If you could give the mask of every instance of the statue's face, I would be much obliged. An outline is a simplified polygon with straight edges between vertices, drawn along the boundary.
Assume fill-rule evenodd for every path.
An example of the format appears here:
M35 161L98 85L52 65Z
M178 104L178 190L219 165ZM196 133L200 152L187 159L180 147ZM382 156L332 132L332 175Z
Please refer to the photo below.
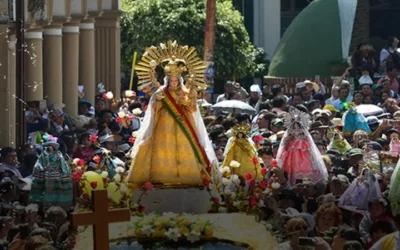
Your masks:
M179 79L176 77L170 77L169 80L169 86L174 88L178 87L179 83Z

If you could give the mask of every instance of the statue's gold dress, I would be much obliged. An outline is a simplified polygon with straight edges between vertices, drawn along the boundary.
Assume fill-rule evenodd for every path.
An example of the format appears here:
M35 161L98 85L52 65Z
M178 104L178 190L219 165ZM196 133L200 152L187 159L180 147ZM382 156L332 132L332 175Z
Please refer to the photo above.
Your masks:
M236 174L243 177L247 173L251 173L255 179L262 179L263 177L261 173L261 166L258 161L257 154L254 147L251 143L248 138L233 138L233 140L229 147L224 159L222 166L229 166L231 170L231 173ZM231 161L236 161L240 163L240 168L230 167L230 166Z
M147 182L167 184L196 185L203 185L202 171L203 167L197 160L194 152L189 141L173 117L167 111L160 100L161 97L155 101L152 108L154 109L153 118L153 128L147 128L153 129L152 136L139 147L137 154L132 156L131 171L128 182L140 185ZM194 104L190 104L185 110L186 114L192 126L196 129L195 123L192 114L198 107ZM181 100L180 96L184 95L184 91L180 88L177 90L168 90L179 106L181 104ZM154 94L163 96L160 90Z

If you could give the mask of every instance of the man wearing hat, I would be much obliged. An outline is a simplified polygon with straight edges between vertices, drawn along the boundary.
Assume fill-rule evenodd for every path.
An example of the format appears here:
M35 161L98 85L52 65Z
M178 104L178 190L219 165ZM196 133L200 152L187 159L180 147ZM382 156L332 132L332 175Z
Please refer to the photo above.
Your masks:
M346 157L347 155L348 161L348 167L349 165L348 173L354 176L358 176L359 174L359 164L363 159L363 154L364 156L363 150L362 150L358 148L351 148L353 149L349 149L345 154Z
M259 108L262 101L262 92L258 84L253 84L250 88L250 95L249 97L248 104L254 108L258 111L259 111Z
M227 81L224 85L224 93L218 96L216 102L216 103L221 102L227 100L228 100L229 96L233 93L235 89L234 84L235 83L231 81Z
M378 130L378 128L381 123L376 116L370 116L365 119L367 119L367 123L373 133L377 128Z
M280 118L276 118L271 121L271 131L274 133L278 133L279 131L283 131L284 129L284 121Z
M78 115L83 115L89 117L93 117L93 114L91 114L90 109L92 106L92 104L88 101L84 99L82 100L80 100L78 104Z

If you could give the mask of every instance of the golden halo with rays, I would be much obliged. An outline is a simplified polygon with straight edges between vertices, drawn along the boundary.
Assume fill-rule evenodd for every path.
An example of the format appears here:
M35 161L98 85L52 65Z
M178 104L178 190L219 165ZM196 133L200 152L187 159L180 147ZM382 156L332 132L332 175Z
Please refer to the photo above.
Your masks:
M191 84L198 90L203 90L208 88L205 77L205 72L208 66L197 54L195 47L181 46L175 41L174 42L170 40L165 44L161 43L158 47L152 46L147 48L140 61L135 67L135 70L139 78L138 89L144 92L153 92L160 87L160 83L157 81L156 70L157 66L162 66L167 74L171 72L171 68L176 69L175 74L176 72L187 73L183 76L185 81ZM179 68L174 68L179 64Z

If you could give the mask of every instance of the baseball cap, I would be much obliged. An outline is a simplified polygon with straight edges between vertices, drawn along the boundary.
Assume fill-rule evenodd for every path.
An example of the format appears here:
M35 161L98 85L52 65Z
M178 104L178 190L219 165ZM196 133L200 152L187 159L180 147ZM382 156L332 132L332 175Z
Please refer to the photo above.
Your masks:
M346 153L346 154L348 157L359 156L363 156L363 151L361 149L357 148L353 148L349 150Z
M335 107L335 106L331 104L328 104L324 106L323 109L323 110L327 110L331 112L339 112Z
M306 84L303 82L299 82L297 83L296 84L296 89L298 89L306 87Z
M340 174L336 175L338 176L333 176L332 179L332 181L336 181L335 180L340 182L343 183L350 184L350 182L347 176Z
M367 143L367 146L372 148L374 150L380 151L384 149L382 147L378 142L374 141L371 141Z
M367 122L367 123L369 126L374 125L379 125L380 123L379 119L375 116L370 116L366 118Z
M279 118L275 118L277 119L272 120L271 124L276 127L283 127L284 123L282 119Z
M375 89L383 88L383 86L378 84L374 84L372 87L372 90L377 90Z

